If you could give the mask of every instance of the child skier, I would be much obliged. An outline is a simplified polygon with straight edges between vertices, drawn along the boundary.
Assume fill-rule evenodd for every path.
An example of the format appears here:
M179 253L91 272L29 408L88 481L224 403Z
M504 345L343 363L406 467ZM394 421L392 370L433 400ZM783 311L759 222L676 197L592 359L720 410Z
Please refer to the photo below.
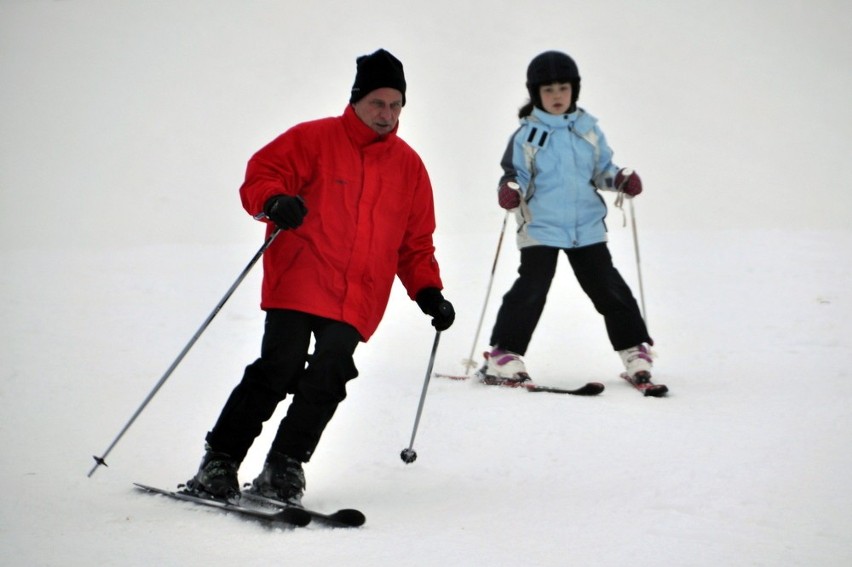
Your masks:
M580 77L576 63L567 53L548 51L535 57L528 66L526 84L531 100L519 110L520 126L512 136L501 162L504 173L498 184L498 199L500 207L514 211L518 224L517 241L520 252L519 276L503 299L490 339L491 348L482 371L491 382L529 380L523 358L543 310L561 250L565 253L580 285L604 320L610 342L621 358L629 375L640 382L651 380L652 362L648 346L653 344L635 298L615 267L606 243L606 206L598 190L621 191L631 199L642 192L642 184L638 174L612 164L613 154L595 118L576 105L580 89Z

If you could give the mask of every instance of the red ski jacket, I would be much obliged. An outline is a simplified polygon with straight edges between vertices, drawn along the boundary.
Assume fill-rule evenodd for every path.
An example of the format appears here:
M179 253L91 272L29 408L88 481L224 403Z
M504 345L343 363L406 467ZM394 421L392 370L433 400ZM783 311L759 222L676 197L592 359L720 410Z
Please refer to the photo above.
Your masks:
M425 166L416 152L393 132L381 137L359 119L350 104L343 115L297 124L257 152L250 160L240 194L244 208L253 216L259 216L267 200L275 194L301 195L309 212L299 228L282 232L264 254L261 309L294 309L353 325L366 342L375 331L385 311L395 275L399 277L412 300L425 287L443 288L432 239L435 224L432 188ZM276 227L268 222L267 237Z

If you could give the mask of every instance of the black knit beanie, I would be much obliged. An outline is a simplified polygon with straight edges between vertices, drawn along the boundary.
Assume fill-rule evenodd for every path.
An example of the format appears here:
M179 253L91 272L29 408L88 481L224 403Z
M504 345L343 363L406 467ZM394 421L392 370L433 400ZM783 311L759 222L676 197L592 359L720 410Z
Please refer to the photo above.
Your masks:
M531 99L535 106L542 108L539 93L539 86L560 82L570 83L572 87L572 99L570 111L575 110L580 88L580 77L577 65L571 57L564 53L557 51L547 51L536 56L530 63L527 70L527 81L526 85Z
M381 88L392 88L402 92L402 104L405 105L406 83L402 63L390 53L382 48L371 54L358 57L356 61L357 69L355 80L351 92L350 103L356 103L372 91Z

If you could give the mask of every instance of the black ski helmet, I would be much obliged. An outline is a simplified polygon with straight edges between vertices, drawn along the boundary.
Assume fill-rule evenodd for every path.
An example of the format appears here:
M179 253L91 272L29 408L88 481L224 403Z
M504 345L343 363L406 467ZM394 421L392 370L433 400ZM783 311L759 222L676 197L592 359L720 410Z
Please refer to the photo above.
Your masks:
M572 84L572 99L570 111L575 111L580 88L580 77L577 65L571 57L564 53L557 51L546 51L536 56L530 63L527 70L527 81L526 85L531 99L535 106L541 108L541 102L538 87L558 82L566 82Z

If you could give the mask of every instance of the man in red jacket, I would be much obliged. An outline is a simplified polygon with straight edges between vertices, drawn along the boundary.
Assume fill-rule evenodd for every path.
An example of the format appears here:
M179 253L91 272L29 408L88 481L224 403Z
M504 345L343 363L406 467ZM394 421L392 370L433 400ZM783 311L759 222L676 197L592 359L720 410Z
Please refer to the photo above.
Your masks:
M369 339L383 317L395 275L439 332L450 327L456 315L440 291L443 287L432 241L435 225L433 196L428 174L418 154L396 135L399 115L405 103L406 82L401 62L383 49L357 59L357 73L344 115L297 124L256 153L249 161L245 181L240 190L243 206L250 215L267 223L267 237L278 227L283 230L264 254L261 308L267 312L260 357L246 368L242 380L232 392L212 430L206 435L206 451L197 475L187 483L190 489L224 499L239 496L238 469L251 445L280 402L290 393L292 401L275 437L262 470L252 484L252 492L298 504L306 488L302 463L308 462L339 403L346 397L346 383L358 375L352 356L358 344ZM315 342L313 353L307 353L312 336Z

